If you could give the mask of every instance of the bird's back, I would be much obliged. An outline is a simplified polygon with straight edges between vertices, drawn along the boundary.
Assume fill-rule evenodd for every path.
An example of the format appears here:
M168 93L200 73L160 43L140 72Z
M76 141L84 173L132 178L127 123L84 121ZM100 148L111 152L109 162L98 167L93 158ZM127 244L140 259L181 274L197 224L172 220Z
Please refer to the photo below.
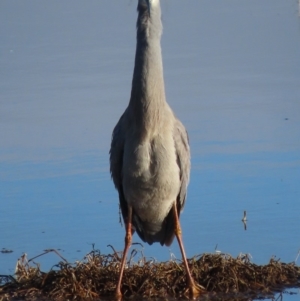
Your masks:
M177 201L180 210L184 204L189 175L190 158L187 134L181 122L175 118L171 110L171 114L167 117L159 130L155 130L145 133L136 129L134 121L130 121L130 112L127 110L122 117L116 127L113 136L112 145L116 145L119 138L124 137L123 145L122 168L120 177L120 171L114 172L113 164L115 153L111 150L111 168L114 181L119 192L121 206L124 220L126 220L127 212L127 206L131 205L133 209L133 224L137 232L142 239L149 243L158 242L169 245L172 241L174 234L173 220L171 210L172 205ZM184 154L186 161L186 167L184 171L182 168L182 154ZM122 131L121 135L116 135Z

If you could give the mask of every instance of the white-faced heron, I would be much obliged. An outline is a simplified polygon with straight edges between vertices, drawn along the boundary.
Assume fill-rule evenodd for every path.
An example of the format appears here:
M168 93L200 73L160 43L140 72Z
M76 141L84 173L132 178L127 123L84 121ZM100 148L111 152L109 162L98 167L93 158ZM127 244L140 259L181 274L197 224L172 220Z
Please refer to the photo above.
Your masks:
M138 0L137 39L135 62L130 101L128 106L115 127L113 132L110 153L110 169L115 186L118 191L121 210L126 227L125 246L121 263L119 281L116 290L116 295L121 297L121 284L127 253L132 241L132 234L135 230L142 240L150 244L158 241L162 245L171 245L175 234L179 244L187 275L187 287L191 296L198 296L202 288L192 279L182 242L179 215L185 203L190 171L190 152L187 132L182 124L174 115L172 110L166 101L164 84L162 59L160 42L162 31L160 0Z

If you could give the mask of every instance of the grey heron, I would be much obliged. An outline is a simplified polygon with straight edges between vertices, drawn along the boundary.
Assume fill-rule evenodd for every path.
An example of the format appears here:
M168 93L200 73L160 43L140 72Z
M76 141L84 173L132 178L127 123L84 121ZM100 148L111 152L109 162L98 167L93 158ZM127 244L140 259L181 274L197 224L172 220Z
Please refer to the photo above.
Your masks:
M116 289L116 296L121 296L121 284L127 253L132 241L132 235L135 230L142 240L150 244L157 242L168 247L172 242L175 235L178 241L187 275L187 289L192 297L199 295L203 288L193 280L187 261L181 236L181 229L179 219L180 213L185 203L190 171L190 153L188 135L184 126L175 116L172 110L166 101L164 83L162 58L160 41L162 32L160 0L138 0L137 38L135 60L130 101L125 111L119 120L113 131L110 152L110 170L114 184L119 194L119 203L126 228L125 245L120 268L119 280Z

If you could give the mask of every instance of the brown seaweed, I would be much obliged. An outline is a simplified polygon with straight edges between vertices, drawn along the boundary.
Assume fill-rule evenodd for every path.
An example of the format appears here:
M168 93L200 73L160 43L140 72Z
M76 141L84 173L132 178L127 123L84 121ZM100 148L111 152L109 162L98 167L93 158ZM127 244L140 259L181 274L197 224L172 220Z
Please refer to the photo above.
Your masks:
M117 283L121 253L115 251L111 254L103 254L98 250L93 250L85 256L83 260L70 263L55 250L51 249L29 260L25 254L18 260L15 275L0 275L0 301L5 301L17 299L30 300L99 300L113 295ZM239 255L236 259L227 254L200 254L188 260L194 279L207 290L210 299L226 300L229 295L231 300L249 300L249 298L261 298L274 295L274 293L282 291L286 288L300 286L300 268L294 263L283 263L273 258L265 265L257 265L252 263L248 255ZM134 249L128 261L124 274L122 286L122 292L125 298L158 298L183 297L186 289L186 283L185 270L181 261L171 259L166 262L158 262L152 259L147 259L139 252ZM34 262L35 258L50 252L55 252L62 260L47 272L41 271L39 264Z

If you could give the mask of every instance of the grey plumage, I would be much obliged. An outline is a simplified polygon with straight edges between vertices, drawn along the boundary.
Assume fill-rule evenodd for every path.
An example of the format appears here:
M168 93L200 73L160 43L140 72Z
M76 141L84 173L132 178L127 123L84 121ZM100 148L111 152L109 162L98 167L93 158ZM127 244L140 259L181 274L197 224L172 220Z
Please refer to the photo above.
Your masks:
M182 124L174 115L166 100L165 95L160 41L162 30L160 4L159 0L138 0L137 41L135 63L130 101L128 106L116 126L113 132L110 154L110 169L115 186L118 191L121 210L126 226L125 244L120 266L119 279L114 293L118 300L122 300L122 279L125 268L127 254L132 241L132 233L135 229L142 240L151 244L156 241L166 245L171 245L175 234L179 245L186 273L187 290L189 297L194 299L206 290L195 282L190 271L183 244L179 216L185 202L190 170L190 152L187 132Z
M174 236L174 219L172 207L176 201L178 216L185 203L190 170L190 152L187 132L182 124L174 115L170 107L166 101L164 83L160 41L162 32L161 13L159 0L148 1L144 0L138 0L137 40L135 62L130 101L128 106L115 127L113 132L110 153L110 170L115 186L118 191L121 210L125 224L128 216L128 205L132 207L132 225L142 240L150 244L157 242L168 245L172 243ZM149 14L150 9L147 5L151 5L151 18Z

